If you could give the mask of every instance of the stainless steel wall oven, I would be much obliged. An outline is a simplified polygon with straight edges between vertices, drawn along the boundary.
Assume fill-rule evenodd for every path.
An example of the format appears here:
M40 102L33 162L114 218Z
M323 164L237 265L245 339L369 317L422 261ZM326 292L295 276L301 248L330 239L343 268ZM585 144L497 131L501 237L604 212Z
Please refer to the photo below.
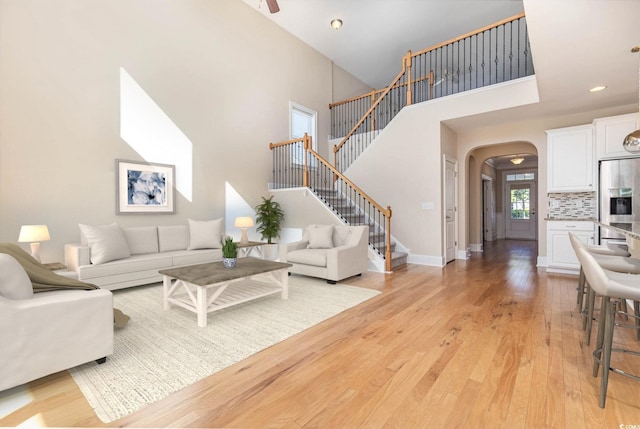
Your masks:
M628 159L617 159L600 161L599 168L599 218L602 222L609 223L624 229L629 229L631 222L640 222L640 158L632 158ZM623 243L626 238L622 235L600 227L600 240L602 244Z

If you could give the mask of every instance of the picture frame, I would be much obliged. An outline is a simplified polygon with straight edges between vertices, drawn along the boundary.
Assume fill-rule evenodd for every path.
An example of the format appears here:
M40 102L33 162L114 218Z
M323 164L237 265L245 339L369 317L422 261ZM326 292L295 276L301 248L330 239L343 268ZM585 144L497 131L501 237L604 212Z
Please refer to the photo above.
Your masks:
M175 187L175 166L173 165L124 160L116 159L116 214L175 214L175 206L174 191Z

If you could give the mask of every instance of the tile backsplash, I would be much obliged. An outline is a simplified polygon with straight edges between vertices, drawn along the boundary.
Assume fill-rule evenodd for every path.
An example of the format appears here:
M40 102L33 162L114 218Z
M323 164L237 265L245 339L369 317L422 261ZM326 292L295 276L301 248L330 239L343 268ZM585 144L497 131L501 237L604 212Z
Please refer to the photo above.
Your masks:
M580 219L597 218L597 213L596 192L576 192L574 193L548 193L548 211L548 218L573 218Z

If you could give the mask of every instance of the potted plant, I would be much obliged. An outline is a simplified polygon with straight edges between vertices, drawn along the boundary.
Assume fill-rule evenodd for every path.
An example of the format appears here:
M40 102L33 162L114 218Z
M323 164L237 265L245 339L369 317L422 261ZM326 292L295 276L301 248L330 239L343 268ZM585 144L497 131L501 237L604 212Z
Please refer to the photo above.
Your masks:
M277 255L277 245L272 244L272 240L280 236L281 224L284 218L284 212L278 202L273 200L273 195L268 198L262 197L262 203L256 206L256 216L257 232L261 233L262 240L267 239L267 245L263 246L263 257L266 259L276 259Z
M233 241L233 237L226 237L223 244L222 249L223 259L222 257L224 268L232 268L236 266L237 260L237 245Z

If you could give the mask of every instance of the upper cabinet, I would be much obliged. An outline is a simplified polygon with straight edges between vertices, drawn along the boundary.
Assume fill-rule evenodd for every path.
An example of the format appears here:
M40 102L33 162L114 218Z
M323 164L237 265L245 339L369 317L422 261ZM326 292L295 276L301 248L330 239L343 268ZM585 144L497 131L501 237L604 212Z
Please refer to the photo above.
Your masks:
M571 192L594 191L596 187L596 171L594 159L593 126L589 125L578 126L551 130L547 130L548 172L548 192Z
M612 158L622 158L634 156L634 155L624 150L623 145L624 138L630 133L639 128L638 123L638 113L595 119L593 123L595 127L596 143L597 160Z

